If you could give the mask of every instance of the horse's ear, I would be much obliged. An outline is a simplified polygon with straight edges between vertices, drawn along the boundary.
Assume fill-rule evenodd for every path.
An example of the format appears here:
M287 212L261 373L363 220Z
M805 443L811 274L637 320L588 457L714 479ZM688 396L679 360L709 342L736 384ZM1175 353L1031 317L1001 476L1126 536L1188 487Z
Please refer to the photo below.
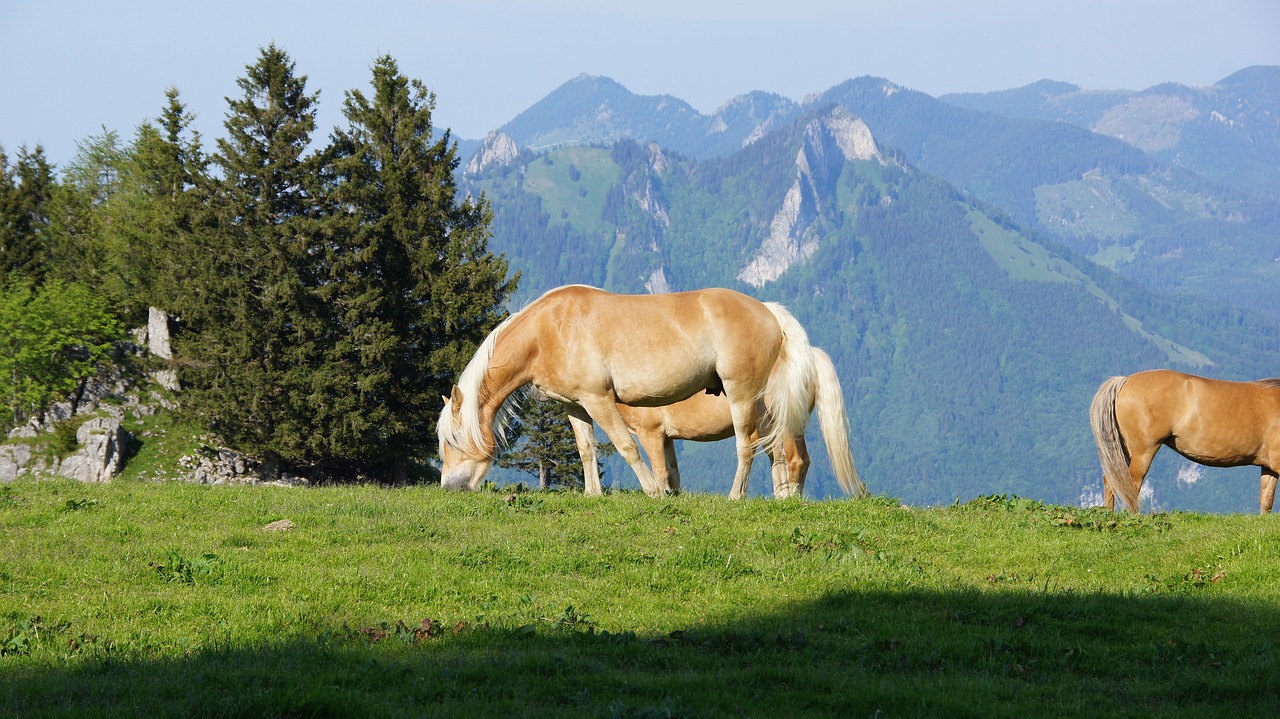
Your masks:
M455 418L460 418L461 414L461 409L463 400L461 391L458 386L454 385L452 389L450 397L446 399L447 406L449 406Z

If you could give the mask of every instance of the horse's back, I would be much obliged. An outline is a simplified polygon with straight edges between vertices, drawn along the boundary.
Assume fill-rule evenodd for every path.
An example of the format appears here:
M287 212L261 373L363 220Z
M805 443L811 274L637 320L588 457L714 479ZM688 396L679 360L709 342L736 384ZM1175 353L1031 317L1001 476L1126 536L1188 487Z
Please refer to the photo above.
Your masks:
M736 291L720 288L652 295L619 295L580 284L551 290L521 312L528 315L523 330L538 335L539 361L548 373L554 371L571 384L595 391L611 390L622 403L637 405L664 405L707 388L719 390L736 382L747 382L750 392L759 392L780 351L782 331L772 312L762 303Z
M1159 369L1136 373L1128 377L1120 392L1119 400L1138 399L1149 405L1174 406L1182 403L1195 404L1210 408L1219 408L1223 411L1264 411L1272 407L1280 408L1280 380L1234 381L1209 378L1168 369Z
M663 406L618 406L628 426L636 433L659 433L668 438L705 442L721 440L733 436L734 431L728 398L722 394L716 395L705 392L697 392L684 400Z
M570 285L551 290L526 310L538 312L562 333L579 332L573 339L576 345L599 346L603 352L634 352L641 348L650 356L671 353L673 359L693 352L707 358L714 354L738 351L755 353L779 345L782 333L777 320L764 303L726 287L649 295L616 294L585 285Z

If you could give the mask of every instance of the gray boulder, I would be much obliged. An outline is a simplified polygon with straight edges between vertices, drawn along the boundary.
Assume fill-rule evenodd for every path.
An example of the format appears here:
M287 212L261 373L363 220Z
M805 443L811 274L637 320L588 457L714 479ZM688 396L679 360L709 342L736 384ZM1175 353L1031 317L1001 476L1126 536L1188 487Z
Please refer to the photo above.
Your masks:
M25 471L31 460L32 452L31 447L26 444L8 444L0 446L0 483L6 484L14 481L19 475Z

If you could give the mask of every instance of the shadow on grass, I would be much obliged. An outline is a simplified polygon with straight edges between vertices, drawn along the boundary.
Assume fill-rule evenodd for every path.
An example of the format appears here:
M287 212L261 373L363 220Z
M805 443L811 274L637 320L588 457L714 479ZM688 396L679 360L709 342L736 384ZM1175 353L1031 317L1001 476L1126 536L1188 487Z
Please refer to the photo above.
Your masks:
M424 626L419 620L376 627L320 628L261 646L227 646L159 660L117 656L101 645L60 667L21 666L0 682L0 716L297 716L466 716L714 717L723 716L1272 716L1280 707L1280 632L1275 607L1182 594L1135 596L1024 591L943 593L910 591L836 593L784 611L659 635L607 632L608 618L566 614L555 621L514 628Z

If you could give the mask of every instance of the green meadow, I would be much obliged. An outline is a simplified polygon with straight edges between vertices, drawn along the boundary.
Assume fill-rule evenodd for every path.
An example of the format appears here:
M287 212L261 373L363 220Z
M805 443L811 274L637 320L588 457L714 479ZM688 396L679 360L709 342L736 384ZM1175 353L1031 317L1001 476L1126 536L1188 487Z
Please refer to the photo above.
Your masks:
M516 717L1275 716L1280 699L1280 528L1275 517L1189 514L1117 515L995 495L943 508L911 508L889 498L812 502L687 495L657 501L629 491L600 498L499 489L458 495L432 487L222 487L123 480L104 485L29 480L0 488L0 716L285 717Z

